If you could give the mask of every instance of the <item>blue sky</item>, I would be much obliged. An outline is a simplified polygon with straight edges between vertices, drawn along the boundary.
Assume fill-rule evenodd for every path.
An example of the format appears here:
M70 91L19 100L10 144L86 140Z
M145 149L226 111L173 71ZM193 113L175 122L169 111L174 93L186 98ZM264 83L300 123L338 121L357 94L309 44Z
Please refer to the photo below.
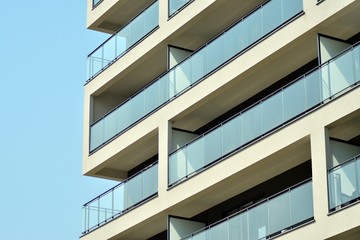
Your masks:
M39 240L47 239L58 240L76 239L80 236L82 220L81 205L114 185L114 182L81 176L83 101L83 85L86 79L86 56L106 39L107 35L94 32L86 29L86 0L65 0L59 1L39 0L33 1L11 0L2 1L0 11L0 140L0 162L1 166L0 181L0 233L1 239L12 240L34 239Z

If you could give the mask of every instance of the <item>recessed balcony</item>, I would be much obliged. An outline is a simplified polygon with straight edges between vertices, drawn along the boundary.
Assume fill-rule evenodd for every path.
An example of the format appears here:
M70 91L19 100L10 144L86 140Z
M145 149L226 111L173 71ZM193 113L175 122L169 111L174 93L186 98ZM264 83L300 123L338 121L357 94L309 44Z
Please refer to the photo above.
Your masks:
M329 199L329 207L331 212L338 210L353 203L360 201L360 155L358 155L328 170Z
M220 239L224 240L239 239L267 239L287 232L313 220L314 215L313 210L312 181L306 181L283 191L271 197L265 199L260 202L248 207L233 215L190 235L190 236L181 239L186 240L195 240L200 239L205 240Z
M158 189L158 164L154 163L109 190L83 205L84 223L83 230L83 234L86 234L107 223L156 196Z
M159 5L157 0L155 2L142 11L135 17L127 23L108 39L96 49L88 55L88 78L87 82L91 81L95 77L116 61L142 40L150 34L158 27L159 21Z
M296 0L290 4L284 0L272 0L260 6L219 35L211 41L192 54L179 64L162 75L136 94L131 97L118 106L103 117L91 125L90 134L90 153L99 148L162 106L175 98L192 87L224 65L232 59L245 51L263 39L268 36L295 17L303 12L302 0Z
M225 158L234 152L261 138L307 113L316 107L318 107L345 93L359 84L360 80L360 46L356 44L332 59L301 77L290 84L280 89L229 119L170 154L169 161L169 187L184 180L218 161Z

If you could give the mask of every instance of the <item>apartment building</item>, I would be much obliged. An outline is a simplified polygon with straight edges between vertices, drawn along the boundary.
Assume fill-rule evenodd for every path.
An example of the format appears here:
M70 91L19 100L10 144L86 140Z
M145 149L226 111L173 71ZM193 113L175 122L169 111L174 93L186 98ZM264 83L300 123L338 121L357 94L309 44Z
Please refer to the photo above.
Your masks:
M297 239L360 239L360 120L360 0L354 0L95 0L87 0L87 28L107 33L111 36L88 56L88 78L85 84L84 107L83 175L116 180L120 183L84 204L81 240L168 240Z

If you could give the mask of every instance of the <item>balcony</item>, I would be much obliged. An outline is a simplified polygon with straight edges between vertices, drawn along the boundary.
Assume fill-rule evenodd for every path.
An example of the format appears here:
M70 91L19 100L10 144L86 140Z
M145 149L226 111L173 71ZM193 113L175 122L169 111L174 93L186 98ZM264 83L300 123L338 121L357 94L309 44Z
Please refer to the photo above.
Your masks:
M178 12L186 6L191 2L194 0L170 0L168 1L169 7L169 16L171 16Z
M83 205L84 223L83 234L89 233L99 227L129 211L133 208L145 202L155 196L156 196L158 189L158 164L154 163L140 172L102 194L87 203Z
M360 155L358 155L345 162L333 168L329 169L328 174L329 201L329 207L331 212L358 201L360 200Z
M100 73L103 71L132 48L158 27L159 21L159 5L157 0L153 3L126 24L119 30L94 51L88 55L88 82L90 81Z
M211 225L200 231L192 234L189 236L182 239L186 240L205 240L220 239L224 240L237 239L267 239L289 231L306 223L313 220L312 181L306 181L305 183L301 183L264 200L241 211L213 225Z
M182 62L162 75L136 94L118 106L106 115L90 126L90 152L91 152L102 146L145 117L153 112L164 104L172 100L201 81L206 77L249 48L271 34L276 30L295 17L302 13L302 0L296 0L290 3L284 0L272 0L258 7L245 17L241 19L228 29L219 35L214 39L189 56Z
M360 82L360 46L357 44L344 52L286 86L229 119L170 154L169 161L169 184L170 186L187 178L208 166L224 158L233 152L264 136L270 132L275 130L306 113L316 106L320 106L335 97L343 94Z

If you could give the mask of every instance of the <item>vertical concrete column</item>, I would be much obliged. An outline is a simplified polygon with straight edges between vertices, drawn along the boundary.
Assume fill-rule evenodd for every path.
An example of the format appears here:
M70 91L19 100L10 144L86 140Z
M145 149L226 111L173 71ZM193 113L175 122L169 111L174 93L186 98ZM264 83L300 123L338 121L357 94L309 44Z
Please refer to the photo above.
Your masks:
M83 157L89 155L90 141L90 124L93 120L93 98L88 91L86 87L85 89L84 96L84 104L83 123Z
M168 20L168 0L158 0L159 2L159 24L160 28L166 24Z
M320 126L311 131L311 147L312 169L313 189L314 215L315 221L320 221L327 217L328 211L328 202L327 179L327 159L329 155L329 136L328 129ZM326 229L323 230L326 231Z
M158 157L158 191L159 195L160 195L166 192L168 187L168 157L171 144L171 138L172 140L171 132L172 126L171 122L165 120L160 122L159 127L159 132Z

